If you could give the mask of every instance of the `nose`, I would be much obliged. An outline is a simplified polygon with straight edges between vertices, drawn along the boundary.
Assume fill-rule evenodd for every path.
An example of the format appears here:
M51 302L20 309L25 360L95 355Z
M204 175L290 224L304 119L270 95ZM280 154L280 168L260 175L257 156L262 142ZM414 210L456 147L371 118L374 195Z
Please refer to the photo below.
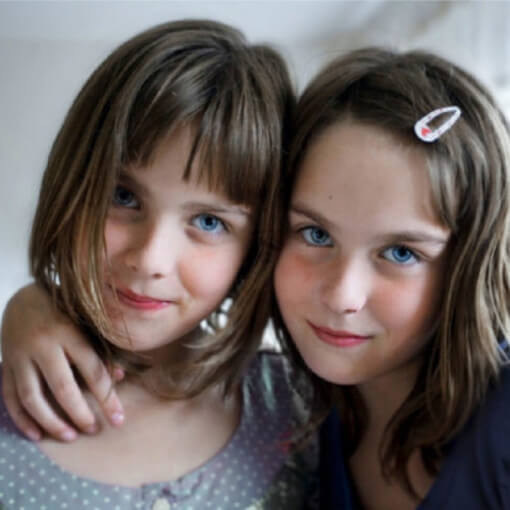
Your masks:
M129 270L136 273L141 276L158 279L162 279L174 271L178 260L178 253L177 253L179 242L178 229L162 221L153 221L151 222L143 222L135 227L132 233L132 237L124 253L124 263Z
M329 262L326 272L322 288L321 297L323 304L333 312L339 314L350 314L358 312L365 306L370 292L370 280L369 269L362 261L346 257L339 257Z

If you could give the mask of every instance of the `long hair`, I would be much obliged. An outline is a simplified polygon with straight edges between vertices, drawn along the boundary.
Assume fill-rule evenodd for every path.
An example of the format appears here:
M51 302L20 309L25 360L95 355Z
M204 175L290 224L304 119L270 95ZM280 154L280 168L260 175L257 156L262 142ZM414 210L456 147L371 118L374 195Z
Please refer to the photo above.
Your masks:
M510 138L508 124L489 92L470 74L440 57L424 52L397 53L380 48L367 48L352 52L335 60L325 67L304 91L298 103L294 134L286 183L288 200L292 185L308 147L327 127L346 118L390 131L407 144L420 146L426 158L434 205L440 221L452 231L442 301L436 327L427 348L421 370L411 392L388 424L379 453L385 477L398 480L409 493L418 497L410 481L407 469L411 453L419 451L429 474L437 475L446 446L465 424L480 403L490 385L496 382L504 358L499 342L509 336L510 270L509 236L510 228ZM324 403L332 402L339 407L346 432L346 444L350 454L354 452L366 428L368 415L360 394L353 388L330 385L310 374L323 400L319 410L324 414ZM434 143L425 144L416 137L413 129L416 121L437 108L450 105L459 106L463 113L457 123ZM275 318L280 337L292 354L303 364L285 329L281 316Z
M121 169L133 164L143 165L150 161L158 144L176 129L188 125L192 127L194 139L183 179L189 180L194 158L199 162L200 176L211 188L223 191L231 201L249 206L255 223L249 250L231 292L226 324L218 320L221 309L208 319L213 332L206 341L186 346L194 355L168 368L169 382L168 394L176 398L191 397L214 383L223 383L226 395L237 381L257 348L269 313L271 274L276 254L276 242L279 237L282 211L278 193L282 164L295 97L285 63L278 53L266 45L249 45L239 31L221 23L204 20L185 20L156 26L130 39L111 53L89 78L74 101L52 146L42 184L30 242L30 266L36 281L52 294L57 305L88 333L91 343L108 362L122 359L122 354L106 341L112 331L101 292L103 285L102 267L105 255L104 229L106 216Z

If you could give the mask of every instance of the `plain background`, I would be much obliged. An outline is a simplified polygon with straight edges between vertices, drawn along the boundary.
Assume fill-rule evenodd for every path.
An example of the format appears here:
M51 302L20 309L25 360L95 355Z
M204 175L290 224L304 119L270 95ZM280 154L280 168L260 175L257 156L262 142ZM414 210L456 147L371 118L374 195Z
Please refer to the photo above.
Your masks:
M393 2L381 0L340 2L302 1L172 2L130 1L0 2L0 230L1 234L0 313L15 290L30 281L26 254L31 221L35 208L40 180L51 143L71 102L88 75L115 46L140 31L160 22L187 17L216 19L234 25L244 31L252 42L270 42L287 57L299 90L325 61L351 48L369 44L382 44L404 49L419 47L432 50L452 59L473 72L492 89L510 113L510 2L427 2L407 1Z

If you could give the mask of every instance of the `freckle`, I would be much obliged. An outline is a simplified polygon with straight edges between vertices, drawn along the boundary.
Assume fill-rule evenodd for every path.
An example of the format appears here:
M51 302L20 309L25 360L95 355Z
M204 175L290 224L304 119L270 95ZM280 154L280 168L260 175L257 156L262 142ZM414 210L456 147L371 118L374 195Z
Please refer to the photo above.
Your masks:
M328 200L332 200L333 198L332 194L331 196L330 194L328 197Z

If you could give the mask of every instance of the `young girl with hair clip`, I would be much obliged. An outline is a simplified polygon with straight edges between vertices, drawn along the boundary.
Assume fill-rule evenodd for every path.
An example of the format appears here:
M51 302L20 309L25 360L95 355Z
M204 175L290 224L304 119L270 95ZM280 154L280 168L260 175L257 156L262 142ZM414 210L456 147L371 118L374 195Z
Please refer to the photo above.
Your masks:
M73 103L53 145L43 179L30 245L31 270L38 285L83 333L82 344L91 346L106 366L121 365L125 378L115 386L128 418L122 428L115 430L103 422L98 432L64 444L44 437L37 446L19 436L2 403L0 410L0 505L2 509L121 508L181 509L302 508L313 477L313 448L295 449L290 441L305 415L304 402L290 384L288 366L279 354L257 353L271 305L270 286L280 228L279 186L282 151L295 100L286 67L280 56L267 46L249 46L237 30L216 22L195 20L167 23L148 30L123 43L92 74ZM17 374L3 366L4 394L9 407ZM72 360L80 373L80 351L69 349L62 356ZM22 422L27 419L11 406L8 410Z
M275 319L280 338L299 365L307 367L316 390L316 409L310 427L329 414L321 429L321 509L436 510L441 508L484 509L510 509L509 479L510 447L506 433L509 421L510 378L506 354L509 331L509 190L510 138L508 124L489 93L471 75L439 57L424 52L394 53L377 47L352 52L328 65L307 87L299 102L285 183L289 204L289 217L285 241L275 272L275 290L281 313ZM23 330L24 355L37 352L35 339L40 335ZM43 310L47 298L37 295L25 299ZM70 344L63 326L53 325L63 345ZM10 324L21 307L19 303L10 310ZM9 336L12 350L16 329L11 324ZM31 320L36 325L41 312L33 312Z
M312 371L318 392L335 407L321 429L321 509L434 510L448 508L486 510L510 508L510 373L506 351L510 330L510 250L510 135L507 121L487 90L475 78L452 63L425 52L396 53L376 48L357 50L330 63L307 87L298 104L286 184L292 189L287 237L275 271L275 289L281 313L279 331L290 351Z

